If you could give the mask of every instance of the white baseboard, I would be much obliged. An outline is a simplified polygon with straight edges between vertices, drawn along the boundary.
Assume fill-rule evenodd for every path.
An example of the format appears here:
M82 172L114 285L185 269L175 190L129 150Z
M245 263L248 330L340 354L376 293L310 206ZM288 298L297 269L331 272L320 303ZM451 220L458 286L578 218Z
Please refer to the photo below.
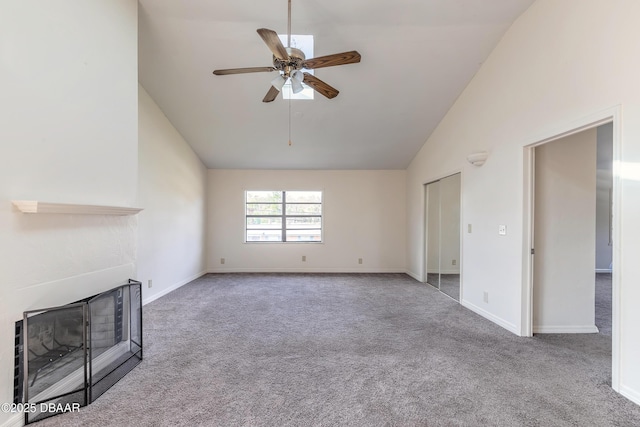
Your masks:
M208 272L200 272L190 277L185 279L184 279L162 290L147 297L143 298L142 304L145 305L152 302L190 282L201 277ZM148 289L143 282L142 289L143 287L143 295Z
M467 308L485 318L500 326L516 335L520 336L520 330L513 324L504 320L481 308L467 301L461 300L461 305Z
M423 282L423 278L421 274L419 274L409 271L405 271L405 273L417 281L422 282Z
M612 269L595 269L595 272L598 273L612 273Z
M619 393L626 398L630 400L634 403L638 405L640 405L640 392L627 386L621 384Z
M533 325L533 333L564 334L592 333L599 333L599 329L594 325L563 326L539 326Z
M210 269L207 273L347 273L362 273L373 274L395 273L406 274L405 270L392 268L393 269L369 269L365 268L359 269L345 268L341 268L336 268L220 268Z

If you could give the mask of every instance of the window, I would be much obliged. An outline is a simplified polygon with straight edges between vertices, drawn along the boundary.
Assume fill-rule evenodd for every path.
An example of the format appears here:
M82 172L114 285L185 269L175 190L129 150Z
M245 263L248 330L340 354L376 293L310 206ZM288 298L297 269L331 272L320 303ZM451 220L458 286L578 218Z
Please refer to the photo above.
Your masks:
M322 191L246 191L245 196L246 233L245 242L322 242Z

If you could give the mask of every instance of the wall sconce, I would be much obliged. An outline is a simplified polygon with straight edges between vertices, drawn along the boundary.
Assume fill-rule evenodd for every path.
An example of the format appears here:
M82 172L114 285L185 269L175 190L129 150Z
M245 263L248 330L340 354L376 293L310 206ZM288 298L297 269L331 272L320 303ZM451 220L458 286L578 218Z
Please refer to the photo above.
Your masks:
M488 158L488 154L485 150L481 152L476 152L471 154L467 156L467 159L469 163L475 166L482 166Z

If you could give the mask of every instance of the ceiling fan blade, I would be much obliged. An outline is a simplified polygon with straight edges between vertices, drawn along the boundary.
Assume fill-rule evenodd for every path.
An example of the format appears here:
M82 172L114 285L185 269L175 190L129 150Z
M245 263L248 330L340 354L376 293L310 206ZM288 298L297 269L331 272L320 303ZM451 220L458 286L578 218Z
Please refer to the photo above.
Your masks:
M213 73L215 75L224 75L237 74L248 73L265 72L269 72L277 70L273 67L250 67L248 68L242 68L228 69L214 70Z
M308 60L303 63L303 68L310 69L314 69L354 63L359 63L361 59L361 55L356 51L350 51L337 54L330 55L314 58Z
M271 85L269 90L263 99L263 102L267 103L270 102L274 101L280 92L279 91L279 90L272 86Z
M339 93L339 91L318 78L314 76L309 73L305 72L303 82L324 96L330 99L335 98Z
M275 31L264 28L256 30L265 43L269 48L272 52L275 57L282 60L288 60L289 56L286 50Z

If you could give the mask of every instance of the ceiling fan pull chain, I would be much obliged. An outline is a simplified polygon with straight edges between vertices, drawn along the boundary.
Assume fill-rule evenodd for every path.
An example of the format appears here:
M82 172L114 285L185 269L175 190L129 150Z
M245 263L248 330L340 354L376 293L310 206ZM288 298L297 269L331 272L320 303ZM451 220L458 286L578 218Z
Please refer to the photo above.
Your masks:
M290 146L292 145L291 136L291 98L289 98L288 102L289 106L288 104L289 113L288 111L289 116L288 121L288 131L289 135L288 145Z
M287 32L288 36L287 43L287 47L291 47L291 0L288 0L288 23Z

